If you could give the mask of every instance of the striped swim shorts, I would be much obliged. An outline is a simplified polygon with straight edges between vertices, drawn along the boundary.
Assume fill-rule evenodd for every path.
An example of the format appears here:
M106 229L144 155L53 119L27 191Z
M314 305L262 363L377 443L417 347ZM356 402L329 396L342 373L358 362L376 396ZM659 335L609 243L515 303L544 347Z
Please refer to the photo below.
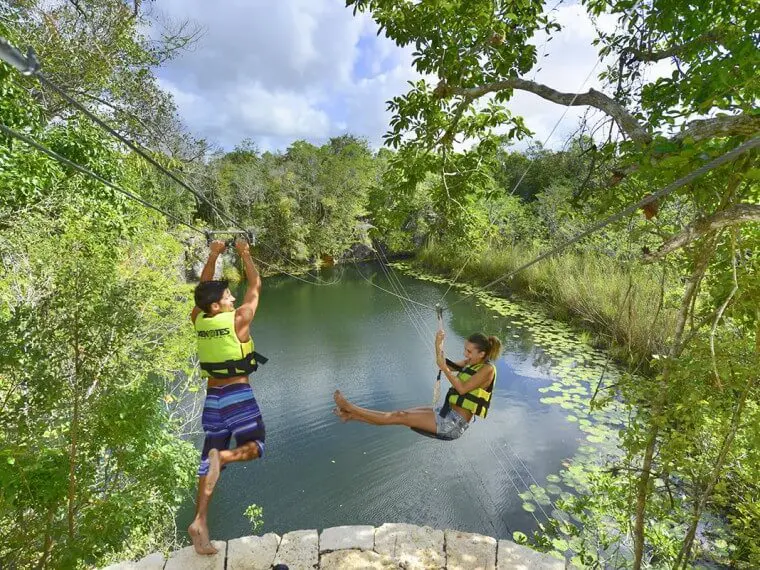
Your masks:
M198 471L198 476L204 476L208 474L209 466L208 454L211 449L223 450L228 449L233 436L238 447L252 441L256 443L259 449L259 457L264 456L265 444L265 428L260 410L251 387L247 382L219 387L208 387L202 415L202 424L205 434L205 439L201 455L201 461Z

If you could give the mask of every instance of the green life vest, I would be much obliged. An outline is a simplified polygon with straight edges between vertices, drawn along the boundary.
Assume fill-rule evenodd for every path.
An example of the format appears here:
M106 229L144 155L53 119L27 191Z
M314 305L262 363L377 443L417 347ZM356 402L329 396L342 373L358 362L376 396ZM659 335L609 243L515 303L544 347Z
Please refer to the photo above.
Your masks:
M496 367L491 362L486 360L485 362L459 369L457 376L459 380L465 383L479 370L487 364L493 366L494 370L494 378L487 386L478 388L461 395L452 386L448 391L445 399L446 407L455 405L467 410L478 416L485 418L487 415L496 378Z
M235 311L228 311L219 313L210 317L201 312L196 318L194 325L197 336L197 348L201 371L201 376L205 378L210 377L223 379L250 374L257 369L257 362L265 363L267 359L255 352L252 337L246 342L240 342L237 336L235 328Z

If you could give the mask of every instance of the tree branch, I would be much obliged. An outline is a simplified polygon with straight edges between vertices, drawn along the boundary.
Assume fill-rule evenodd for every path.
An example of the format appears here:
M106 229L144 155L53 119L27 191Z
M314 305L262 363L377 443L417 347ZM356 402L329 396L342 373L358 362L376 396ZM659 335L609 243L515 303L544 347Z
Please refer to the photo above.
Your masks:
M734 286L728 296L719 308L712 326L710 336L710 345L713 369L718 388L722 390L722 384L718 368L715 350L715 335L718 324L725 310L736 293L739 289L737 274L736 245L736 236L734 232L732 235L732 250L731 254Z
M685 139L689 138L695 141L700 141L709 138L742 135L750 137L756 134L760 129L760 116L752 115L745 113L740 115L728 116L721 116L713 118L692 121L688 123L685 129L673 137L673 141L682 143Z
M468 97L464 97L455 112L451 123L444 133L437 142L442 143L447 147L452 145L454 140L454 133L459 122L465 110L471 103L472 99Z
M669 140L680 147L687 139L697 142L715 137L742 136L751 137L760 132L760 117L745 113L739 115L723 116L707 119L700 119L689 122L684 129ZM613 174L607 185L613 187L617 185L625 178L639 169L639 165L633 164L622 168L612 169ZM673 150L665 152L653 152L652 157L657 160L673 154Z
M716 28L694 39L679 45L671 46L659 51L649 51L632 48L624 50L624 52L631 54L636 61L653 63L670 57L676 56L685 51L693 47L703 45L720 43L729 32L725 29Z
M471 88L446 86L443 96L456 95L464 98L455 114L455 119L444 136L450 138L465 108L474 100L487 94L510 89L514 89L531 92L545 99L564 106L590 106L602 111L614 119L619 128L635 142L646 145L652 142L652 136L646 129L624 106L601 92L591 89L587 92L578 94L560 92L543 84L518 78L512 78ZM672 142L682 143L687 139L699 141L715 137L735 136L739 135L751 136L760 131L760 116L746 113L740 115L724 116L690 121L683 130L672 138Z
M719 230L725 227L748 222L760 222L760 205L742 203L700 219L687 226L680 232L673 236L660 246L656 252L644 256L644 261L648 263L657 260L699 238L707 233Z
M69 3L74 7L78 14L82 16L83 18L87 19L87 15L82 8L79 3L79 0L69 0Z
M619 103L601 92L591 89L587 92L578 94L560 92L547 86L531 81L518 78L512 78L501 81L495 82L472 88L450 87L449 93L473 100L489 93L511 89L516 89L531 92L547 100L566 106L590 106L598 109L615 119L620 129L628 135L631 139L640 144L648 144L652 139L651 135L638 120Z

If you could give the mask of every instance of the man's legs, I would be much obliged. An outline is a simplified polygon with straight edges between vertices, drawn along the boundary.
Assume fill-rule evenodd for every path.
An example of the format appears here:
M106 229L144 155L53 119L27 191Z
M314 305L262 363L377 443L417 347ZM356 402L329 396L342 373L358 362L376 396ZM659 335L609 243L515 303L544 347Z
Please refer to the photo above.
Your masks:
M201 460L198 471L198 487L195 518L188 529L195 550L198 554L211 555L217 552L210 540L207 519L208 506L221 470L219 450L227 450L232 434L225 426L219 409L221 392L215 388L208 388L202 416L202 425L206 434L201 455Z
M218 553L211 543L207 523L207 512L213 489L209 490L206 483L207 476L201 476L198 480L198 490L196 502L196 515L188 530L190 536L196 553L204 555L212 555Z
M195 551L199 554L208 555L216 554L217 550L211 544L207 522L208 507L214 490L215 483L219 476L220 467L219 448L226 449L230 441L230 434L219 438L207 433L199 469L198 487L195 518L189 527L188 532L192 540Z
M236 445L235 449L226 449L220 452L220 467L233 462L248 461L262 457L265 449L265 427L259 407L249 384L237 384L227 388L231 405L222 410L225 424L235 438Z
M233 449L220 452L220 465L223 466L229 463L244 461L249 461L260 457L260 448L254 441L250 441Z
M423 430L433 434L437 432L435 412L432 408L419 407L410 409L387 412L373 410L362 408L351 403L337 390L333 395L337 406L336 414L344 421L354 420L375 425L402 425Z
M208 505L221 472L226 464L241 461L248 461L262 456L265 444L265 429L257 403L249 384L234 384L219 388L213 388L208 390L202 421L206 435L199 470L199 485L195 519L188 529L197 554L215 554L216 550L211 544L206 520ZM238 446L232 450L228 449L233 434Z

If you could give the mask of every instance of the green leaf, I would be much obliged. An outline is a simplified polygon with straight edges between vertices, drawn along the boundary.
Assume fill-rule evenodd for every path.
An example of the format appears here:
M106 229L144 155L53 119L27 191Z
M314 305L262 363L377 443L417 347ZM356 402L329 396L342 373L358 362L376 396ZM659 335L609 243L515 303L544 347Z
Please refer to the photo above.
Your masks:
M563 552L566 551L569 547L568 543L566 540L558 538L554 538L556 539L552 539L552 546L559 551Z

